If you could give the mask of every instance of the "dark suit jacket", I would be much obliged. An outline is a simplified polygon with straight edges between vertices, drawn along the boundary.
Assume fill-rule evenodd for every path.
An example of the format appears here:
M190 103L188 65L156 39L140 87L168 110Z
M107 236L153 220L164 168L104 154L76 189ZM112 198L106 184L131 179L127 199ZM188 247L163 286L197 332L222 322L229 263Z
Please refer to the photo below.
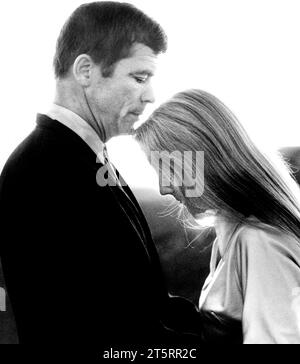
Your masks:
M6 282L18 329L20 343L132 343L166 342L178 339L162 323L169 302L162 275L159 261L146 220L130 189L124 186L125 193L117 187L99 187L96 182L96 174L101 165L97 163L95 154L82 139L64 125L43 115L39 115L36 128L11 155L2 172L0 183L1 256Z

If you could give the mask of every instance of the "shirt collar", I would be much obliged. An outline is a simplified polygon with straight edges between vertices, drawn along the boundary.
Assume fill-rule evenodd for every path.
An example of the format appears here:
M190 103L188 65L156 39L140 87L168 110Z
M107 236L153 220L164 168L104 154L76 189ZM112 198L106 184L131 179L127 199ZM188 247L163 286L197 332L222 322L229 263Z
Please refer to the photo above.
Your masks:
M236 229L239 224L240 223L236 221L232 221L227 218L219 216L216 217L214 226L216 231L218 247L221 255L223 257L228 248L228 245Z
M58 121L70 129L74 132L83 140L87 143L90 148L94 151L97 156L99 161L104 164L105 159L104 156L104 151L106 148L105 144L103 143L98 135L92 127L83 119L77 114L66 108L56 104L53 104L50 109L46 114L50 118Z

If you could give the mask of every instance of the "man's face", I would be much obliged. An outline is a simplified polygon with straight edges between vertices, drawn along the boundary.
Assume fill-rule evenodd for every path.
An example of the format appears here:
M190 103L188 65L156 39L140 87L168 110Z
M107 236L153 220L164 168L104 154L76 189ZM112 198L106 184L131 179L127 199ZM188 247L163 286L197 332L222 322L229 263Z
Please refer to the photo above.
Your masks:
M133 125L138 119L143 112L147 103L154 102L154 97L151 85L151 78L155 72L156 60L156 56L150 48L142 44L136 44L131 49L130 57L121 60L116 63L112 76L105 78L102 75L100 67L98 67L89 90L89 99L90 105L97 122L102 124L106 132L106 138L107 140L114 136L124 134L131 134L133 130Z

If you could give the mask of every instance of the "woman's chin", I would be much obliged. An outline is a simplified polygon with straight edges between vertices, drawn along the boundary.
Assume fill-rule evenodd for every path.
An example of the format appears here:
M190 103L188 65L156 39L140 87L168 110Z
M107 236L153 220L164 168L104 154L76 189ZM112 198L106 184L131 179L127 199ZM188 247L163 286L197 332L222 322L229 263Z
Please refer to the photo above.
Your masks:
M214 226L216 218L216 211L212 210L206 210L204 211L196 213L198 214L193 215L198 224L203 227L210 227Z

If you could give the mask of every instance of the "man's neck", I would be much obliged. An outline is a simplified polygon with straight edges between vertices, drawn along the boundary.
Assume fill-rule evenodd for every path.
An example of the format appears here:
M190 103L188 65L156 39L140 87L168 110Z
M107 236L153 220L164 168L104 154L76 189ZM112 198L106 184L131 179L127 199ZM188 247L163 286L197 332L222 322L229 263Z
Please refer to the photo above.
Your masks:
M63 81L64 82L58 81L56 89L56 94L54 99L54 103L65 108L70 110L78 115L90 125L95 131L99 137L104 143L107 141L104 127L101 124L101 127L94 116L92 111L89 106L88 101L84 92L81 88L79 91L76 87L72 87L69 82Z

